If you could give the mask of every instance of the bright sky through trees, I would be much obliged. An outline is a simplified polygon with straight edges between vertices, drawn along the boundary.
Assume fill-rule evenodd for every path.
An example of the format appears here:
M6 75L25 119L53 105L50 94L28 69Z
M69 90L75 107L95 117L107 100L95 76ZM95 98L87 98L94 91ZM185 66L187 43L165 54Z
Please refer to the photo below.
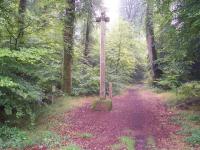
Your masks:
M118 19L119 15L119 0L104 0L104 5L106 8L107 12L107 16L111 17L110 18L110 23L108 23L112 26Z

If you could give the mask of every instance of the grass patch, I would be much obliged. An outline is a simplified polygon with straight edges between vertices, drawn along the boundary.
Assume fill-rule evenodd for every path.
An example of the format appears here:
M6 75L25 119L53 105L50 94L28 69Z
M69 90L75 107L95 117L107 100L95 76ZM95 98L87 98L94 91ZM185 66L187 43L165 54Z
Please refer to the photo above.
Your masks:
M155 141L153 137L151 136L150 135L147 139L146 146L147 149L153 150L157 150Z
M0 129L0 149L7 149L9 148L22 149L27 146L33 144L32 139L28 137L27 133L17 128L12 128L5 126L1 126Z
M5 126L1 126L0 129L0 149L6 149L10 148L19 149L23 149L26 147L34 145L44 145L49 148L59 147L61 146L61 142L63 139L62 137L53 132L49 131L43 131L39 133L38 132L32 135L32 136L28 134L28 132L21 130L17 128L12 128Z
M78 136L84 139L89 139L93 137L94 136L90 133L81 133L83 134L78 134Z
M66 147L60 149L62 150L82 150L78 145L72 144Z
M183 121L181 120L180 116L174 116L170 118L171 122L175 123L177 125L182 125Z
M200 115L198 114L199 115L195 114L190 114L192 115L189 115L187 119L191 121L198 122L200 122Z
M180 90L173 90L175 91L170 91L161 93L158 95L162 98L160 99L164 99L166 103L170 108L171 106L172 111L177 112L177 115L171 117L171 121L175 123L176 124L181 126L181 130L176 133L184 136L184 140L183 141L187 143L191 146L200 146L200 117L199 110L200 112L200 107L197 103L197 105L193 104L194 100L194 98L192 98L190 92L180 92Z
M185 139L185 141L193 145L200 145L200 128L192 131L190 136Z
M84 98L78 97L62 97L55 100L55 102L53 104L45 106L47 107L45 108L41 108L43 109L38 112L40 114L38 118L39 121L42 117L43 120L45 116L46 117L59 114L63 113L72 109L76 107L84 106L85 102Z
M120 142L125 145L128 150L134 150L135 148L135 142L132 138L127 136L124 136L120 138Z
M126 148L124 149L131 150L135 150L135 140L132 138L127 136L123 136L119 138L119 143L112 145L112 148L110 149L115 150L120 150Z
M60 147L61 145L61 143L63 139L64 138L55 133L50 131L44 131L40 133L31 137L35 144L41 145L45 145L48 148Z
M37 145L44 145L49 148L51 149L55 147L61 147L61 144L63 140L68 140L70 141L69 137L62 137L55 133L50 130L55 126L60 123L60 122L61 121L54 116L60 115L73 109L74 108L83 106L88 100L86 98L68 97L63 97L56 100L55 100L53 104L48 106L40 107L38 111L38 116L35 122L34 126L27 125L25 119L25 125L22 123L20 124L24 126L19 126L16 128L9 127L4 125L0 125L0 149L9 149L7 148L16 149L23 149L30 146ZM82 137L87 138L91 136L92 135L86 134ZM74 148L70 145L69 150L78 150Z
M112 109L112 100L108 99L104 100L101 100L97 99L99 100L95 100L92 104L91 108L96 111L111 111Z
M46 106L46 107L41 109L38 113L39 114L36 120L36 123L34 127L32 128L35 128L29 131L34 133L38 131L40 132L41 131L47 130L52 127L57 125L58 121L55 119L53 118L58 115L62 115L62 114L71 110L77 107L80 107L84 105L87 101L87 99L92 99L90 98L72 97L61 97L54 101L55 102L51 105Z
M200 146L200 128L199 126L200 122L198 113L197 113L193 111L183 111L179 112L179 115L178 115L172 119L173 121L182 127L181 130L178 131L177 134L180 134L185 136L184 141L193 146L197 145Z
M111 149L114 150L120 150L124 148L124 146L120 143L112 145Z

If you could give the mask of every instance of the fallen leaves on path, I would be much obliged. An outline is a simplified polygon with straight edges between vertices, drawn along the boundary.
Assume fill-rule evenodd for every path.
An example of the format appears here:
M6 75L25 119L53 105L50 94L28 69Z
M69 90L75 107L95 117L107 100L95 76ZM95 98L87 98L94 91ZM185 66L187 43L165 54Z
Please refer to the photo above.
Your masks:
M90 104L88 104L83 107L74 110L63 115L61 123L54 128L56 132L63 136L69 136L72 141L80 146L84 149L89 150L107 150L112 149L112 145L119 143L119 138L123 136L127 136L131 137L135 140L136 144L136 150L141 150L148 149L147 141L149 137L153 137L155 141L156 146L160 149L167 150L179 150L180 144L175 143L171 137L180 128L174 124L169 121L173 113L167 110L167 109L161 102L156 94L149 91L145 91L140 88L129 89L124 95L114 97L113 102L113 108L111 112L106 112L94 111L90 109ZM84 134L90 134L90 137L83 137Z

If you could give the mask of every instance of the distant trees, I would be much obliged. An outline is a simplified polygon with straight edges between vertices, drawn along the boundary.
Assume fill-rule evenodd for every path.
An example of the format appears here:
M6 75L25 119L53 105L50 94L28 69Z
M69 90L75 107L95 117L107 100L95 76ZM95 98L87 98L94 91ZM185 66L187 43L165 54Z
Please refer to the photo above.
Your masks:
M84 0L83 13L82 17L84 18L84 22L83 29L84 27L83 32L84 30L83 37L84 44L83 55L84 63L89 64L90 62L89 58L91 46L92 38L91 40L91 35L93 26L93 22L92 20L94 16L94 5L93 1L88 0Z
M149 65L151 69L151 75L153 79L154 80L160 77L160 71L158 68L158 64L156 63L157 57L156 44L154 38L153 12L154 6L154 2L150 0L139 0L141 1L135 0L121 0L121 15L123 19L131 23L139 31L135 31L139 33L145 26L146 32L146 37L148 53Z
M129 22L135 26L138 30L141 30L143 28L143 24L145 20L145 11L146 13L145 6L145 0L120 0L120 16L125 20Z
M124 84L125 85L133 82L137 75L137 70L140 66L144 66L145 62L145 45L142 41L142 39L138 39L138 38L135 34L133 26L127 21L121 20L113 27L113 28L109 34L108 35L106 45L107 45L106 49L107 67L107 74L109 81L113 82L115 88L119 88L120 90L120 85L122 88ZM141 73L144 70L140 69Z

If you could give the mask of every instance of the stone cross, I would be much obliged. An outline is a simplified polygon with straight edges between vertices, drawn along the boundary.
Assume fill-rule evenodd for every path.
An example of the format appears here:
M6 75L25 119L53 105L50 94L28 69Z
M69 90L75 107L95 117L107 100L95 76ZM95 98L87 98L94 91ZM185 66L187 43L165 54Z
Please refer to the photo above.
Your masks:
M100 99L105 99L106 97L105 82L105 64L106 66L105 61L105 34L106 26L106 22L109 22L110 21L109 17L106 17L106 14L104 10L101 14L101 16L96 18L96 22L100 22L101 27L100 40L100 94L99 92L100 96Z

